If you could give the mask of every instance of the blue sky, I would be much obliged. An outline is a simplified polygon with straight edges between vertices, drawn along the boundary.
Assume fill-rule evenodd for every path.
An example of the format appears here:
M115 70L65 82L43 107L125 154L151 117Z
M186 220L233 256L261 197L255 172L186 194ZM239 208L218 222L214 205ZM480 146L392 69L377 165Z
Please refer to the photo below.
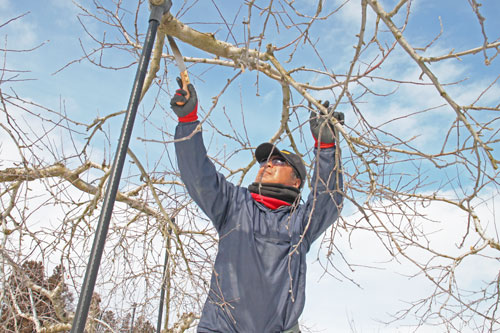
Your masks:
M68 62L83 57L82 45L87 51L96 46L85 33L77 18L78 10L74 4L65 0L28 1L0 0L0 24L13 17L26 13L25 17L0 28L1 48L21 50L44 44L32 52L1 54L7 69L30 70L19 77L30 81L12 82L0 88L5 91L14 91L24 97L54 110L64 109L73 118L86 124L98 115L103 116L126 108L136 68L128 52L104 52L103 64L130 67L122 70L102 70L83 59L58 72ZM355 233L349 243L347 234L343 234L335 241L342 253L361 266L354 273L344 266L338 254L331 259L346 274L360 284L361 289L338 274L334 277L325 275L322 266L326 261L326 250L316 244L309 256L308 297L302 323L322 332L359 332L412 332L403 322L387 328L376 320L388 320L388 314L401 308L404 300L422 298L422 291L432 287L421 277L408 279L416 270L402 260L401 266L395 263L370 234ZM373 125L383 124L388 118L436 107L433 111L385 126L392 133L408 138L416 136L415 146L430 152L441 150L441 142L435 140L456 116L432 87L366 79L365 84L380 94L395 93L389 96L358 96L363 115ZM426 52L426 56L446 54L452 50L459 51L481 46L484 42L479 24L467 0L413 1L411 16L404 36L414 45L424 47L440 33L442 22L443 34ZM210 119L215 126L227 127L226 111L236 129L243 129L243 118L253 147L268 139L278 128L281 110L281 91L278 85L261 74L256 88L256 71L245 71L220 100ZM359 1L349 1L340 12L311 31L318 40L317 49L328 65L326 69L340 75L345 74L352 58L359 28ZM460 60L454 59L430 65L443 84L467 79L460 85L446 87L449 93L462 104L470 104L500 73L498 59L486 67L482 56L464 56ZM150 150L148 159L163 148L152 142L145 143L133 138L160 139L162 132L149 130L156 125L171 133L176 123L169 110L157 108L151 111L152 101L149 97L140 108L131 146L145 158L144 150ZM192 80L198 91L202 115L210 109L212 96L216 96L236 71L231 68L219 68L199 64L190 66ZM233 42L211 1L206 1L206 6L198 5L183 12L179 19L200 31L215 32L217 38ZM398 45L393 53L373 76L389 76L396 80L418 80L421 72ZM464 220L460 213L438 205L425 209L433 218L444 223L437 229L454 231L435 241L453 247L461 229L449 223ZM485 28L491 42L498 41L500 1L485 0L480 10L486 18ZM245 14L237 1L216 1L221 12L235 22L233 33L238 41L243 40L246 32L240 24ZM115 142L121 125L121 118L109 122L111 138L100 138L91 149L97 161L113 153L106 148L106 141ZM464 264L463 278L473 286L475 279L466 280L466 276L477 276L478 280L495 274L486 260ZM308 66L324 69L309 46L299 45L297 54L286 66L291 69L307 62ZM493 228L496 222L493 206L499 202L494 188L484 198L486 203L479 210ZM451 178L462 174L462 170L449 170L444 173L430 168L425 174L433 181L428 190L445 181L445 175ZM500 86L496 83L481 97L479 105L492 107L499 104ZM269 41L279 46L294 33L293 29L274 31L274 25L269 24ZM212 153L229 150L234 143L217 136L212 139L206 137ZM235 168L251 160L251 151L247 150L230 159L227 164ZM356 129L356 115L343 98L340 109L345 112L347 125ZM0 146L1 168L8 167L14 153L5 144ZM80 17L89 31L103 37L103 26L85 17ZM200 57L206 55L183 42L178 45L185 56ZM324 84L327 79L311 73L297 75L300 80ZM139 19L138 31L145 34L148 12L144 6ZM372 35L376 17L368 7L367 37ZM297 1L297 7L314 12L315 1ZM167 80L171 83L177 70L172 62L167 62ZM340 91L313 93L319 99L329 98ZM372 48L362 55L366 61L375 59L376 50ZM391 43L393 38L385 32L379 35L381 43ZM347 218L358 219L352 206L346 206ZM306 136L300 144L304 150L312 145L312 139ZM257 172L255 167L244 180L243 185L250 183ZM167 106L170 94L161 92L158 99ZM325 1L325 8L337 7L341 1ZM436 332L436 327L422 327L418 332ZM485 112L479 119L492 119L496 115ZM381 1L386 8L394 6L397 1ZM277 53L280 60L287 59L289 51ZM298 118L304 122L308 115L299 110ZM173 13L180 11L180 3L174 1ZM161 160L161 167L169 167L170 160ZM159 90L153 87L149 95L155 97ZM453 187L442 187L453 197ZM107 39L115 38L113 31L107 31ZM300 103L301 99L295 93L293 103ZM495 152L497 158L500 147L496 143ZM362 266L375 266L379 269L367 269ZM484 276L478 275L477 270L485 271ZM80 1L85 7L91 1ZM352 92L359 94L361 90L353 88ZM394 20L401 24L401 16ZM364 70L362 62L358 70Z

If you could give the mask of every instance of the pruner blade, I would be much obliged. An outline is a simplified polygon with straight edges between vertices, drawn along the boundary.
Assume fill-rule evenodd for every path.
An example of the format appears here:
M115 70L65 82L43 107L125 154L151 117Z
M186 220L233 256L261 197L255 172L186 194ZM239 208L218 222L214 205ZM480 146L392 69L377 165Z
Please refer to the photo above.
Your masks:
M183 58L177 45L173 37L167 34L167 38L173 53L177 66L178 67L180 71L180 75L182 82L182 89L186 91L187 92L186 99L187 101L190 97L190 94L188 89L187 86L190 82L186 66L185 65ZM177 102L178 105L183 105L183 103L181 102Z

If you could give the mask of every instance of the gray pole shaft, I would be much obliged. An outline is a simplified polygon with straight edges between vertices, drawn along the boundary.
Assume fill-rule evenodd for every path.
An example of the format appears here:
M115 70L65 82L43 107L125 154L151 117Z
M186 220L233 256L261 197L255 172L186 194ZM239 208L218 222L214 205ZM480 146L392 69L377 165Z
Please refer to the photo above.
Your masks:
M88 263L71 331L71 333L83 333L87 318L98 271L102 255L119 184L127 151L140 98L157 30L160 22L156 20L150 20L148 29L142 53L139 62L137 71L122 130L104 199L103 205Z
M134 321L135 317L136 309L137 304L135 303L134 302L133 308L133 312L131 320L130 333L133 333L134 325Z
M160 300L158 318L157 329L157 333L161 333L161 329L163 310L163 305L165 297L166 282L167 272L167 268L169 259L169 255L168 238L167 240L165 258L164 263L162 281L161 287ZM171 228L168 228L169 232L169 237L171 233Z

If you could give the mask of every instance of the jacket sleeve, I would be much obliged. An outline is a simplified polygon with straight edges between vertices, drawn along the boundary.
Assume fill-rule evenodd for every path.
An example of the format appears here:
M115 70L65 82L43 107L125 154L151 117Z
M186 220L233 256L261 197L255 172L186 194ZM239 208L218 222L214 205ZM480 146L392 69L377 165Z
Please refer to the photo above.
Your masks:
M305 212L302 224L302 230L309 246L331 225L337 220L343 200L343 179L340 164L336 166L335 148L324 148L319 150L315 149L316 160L313 162L314 170L312 181L312 188L305 205Z
M201 131L195 134L190 138L184 139L190 136L199 124L199 121L185 123L178 123L175 134L175 147L178 164L182 181L185 185L189 194L207 216L211 220L218 232L223 228L230 202L233 195L236 190L235 186L227 181L223 175L216 171L215 167L208 157L204 144Z

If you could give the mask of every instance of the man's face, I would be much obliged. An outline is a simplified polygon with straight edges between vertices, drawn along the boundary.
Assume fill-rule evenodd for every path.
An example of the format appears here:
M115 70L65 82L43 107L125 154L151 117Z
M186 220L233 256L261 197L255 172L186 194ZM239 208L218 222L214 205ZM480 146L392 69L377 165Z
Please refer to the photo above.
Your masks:
M284 159L278 156L273 156L268 160L261 163L261 166L256 177L255 182L264 183L271 183L280 184L288 186L293 186L298 188L300 185L300 180L295 174L293 167L288 164Z

